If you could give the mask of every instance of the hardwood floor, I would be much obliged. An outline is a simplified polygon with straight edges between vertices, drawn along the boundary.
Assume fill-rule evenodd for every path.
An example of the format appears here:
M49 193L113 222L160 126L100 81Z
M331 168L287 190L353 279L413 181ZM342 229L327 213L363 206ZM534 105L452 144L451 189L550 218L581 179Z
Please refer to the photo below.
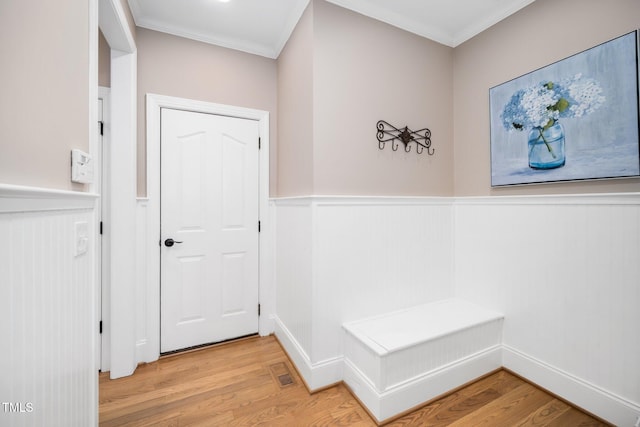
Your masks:
M160 359L156 362L139 366L134 375L111 381L106 373L100 375L100 426L271 426L375 426L376 424L343 384L310 395L274 336L245 340ZM500 371L394 421L386 425L393 426L599 426L606 425L505 371Z

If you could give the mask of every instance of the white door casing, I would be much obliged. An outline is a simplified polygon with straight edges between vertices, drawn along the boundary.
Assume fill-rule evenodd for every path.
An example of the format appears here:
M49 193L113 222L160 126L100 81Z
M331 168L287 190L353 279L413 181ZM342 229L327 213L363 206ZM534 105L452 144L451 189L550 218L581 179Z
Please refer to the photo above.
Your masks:
M161 353L258 333L258 147L259 129L257 121L245 119L164 108L161 112Z
M110 377L114 379L132 374L137 366L136 351L136 328L137 308L135 304L136 290L135 247L136 171L136 130L137 98L136 81L137 48L128 23L123 3L118 0L100 0L98 4L99 26L110 48L111 53L110 127L111 141L118 141L111 145L107 161L117 172L109 175L109 197L109 224L105 224L105 235L108 235L112 245L110 256L109 322L103 325L111 330L111 338L107 350L110 354L109 363ZM94 42L90 44L90 51L95 51L96 59L98 46L96 30ZM90 75L97 75L97 61L95 60L96 71Z
M97 301L96 308L96 322L99 326L99 335L96 344L97 349L96 354L96 365L98 370L103 370L104 366L103 361L104 357L103 353L106 347L103 342L104 338L102 327L102 320L104 295L104 290L102 278L104 265L103 258L101 225L103 220L103 194L104 196L102 175L103 167L103 152L104 142L103 133L105 101L102 95L102 89L100 86L98 91L99 97L97 100L98 108L98 118L100 135L96 142L98 146L91 146L90 151L94 164L94 179L91 185L93 192L101 196L97 198L94 214L96 227L95 252L95 269L96 297Z
M96 240L96 256L99 264L96 269L98 288L98 296L99 300L97 313L100 324L102 328L99 343L99 369L104 372L110 371L110 344L111 340L110 327L110 238L110 234L106 228L109 223L109 215L110 200L109 195L110 169L109 165L110 155L109 147L111 122L110 117L110 87L99 87L99 100L101 104L99 118L102 130L99 140L99 146L92 150L95 168L94 173L94 192L101 195L96 209L97 225L102 233ZM99 224L103 223L104 227Z
M146 342L140 349L138 362L152 362L160 357L160 248L158 244L161 238L160 233L160 112L162 108L167 108L208 113L257 120L259 124L261 143L259 154L259 210L262 227L259 243L259 298L261 306L261 314L259 318L259 332L262 337L274 332L275 302L273 253L275 245L269 206L269 127L270 115L268 111L155 94L146 94L147 188L148 203L147 208L146 232L149 237L144 252L148 255L139 261L145 264L146 283L140 283L138 306L145 309L140 315L141 322L138 326L140 331L139 340Z

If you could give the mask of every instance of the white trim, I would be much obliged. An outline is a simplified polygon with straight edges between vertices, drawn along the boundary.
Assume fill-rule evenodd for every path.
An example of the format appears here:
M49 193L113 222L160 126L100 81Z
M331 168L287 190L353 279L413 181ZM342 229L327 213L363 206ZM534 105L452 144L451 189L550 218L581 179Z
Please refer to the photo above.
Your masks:
M276 316L274 317L275 326L275 335L285 350L287 354L294 364L303 379L307 383L307 387L311 387L308 381L312 378L311 371L312 369L310 359L308 355L282 321Z
M271 198L270 202L276 206L310 206L315 198L314 196L295 196L293 197L287 197Z
M89 63L89 133L88 137L89 143L89 153L94 155L99 145L98 140L98 109L97 105L98 95L98 47L99 43L98 38L98 9L97 0L89 0L89 32L88 36L89 52L88 51ZM95 181L88 186L89 192L95 192L96 185Z
M159 320L160 312L159 301L156 305L153 299L148 298L149 294L160 283L155 281L160 275L150 269L150 258L159 253L158 240L153 237L156 231L151 225L155 222L150 219L149 199L145 197L138 197L136 204L136 218L137 222L136 239L136 273L137 277L136 306L139 311L135 327L136 331L136 359L138 363L148 363L158 359L159 349L159 341L153 339L153 331L147 328Z
M273 253L273 228L270 216L269 201L269 112L265 111L155 94L146 94L147 179L147 190L149 215L148 219L149 241L160 242L160 108L168 108L249 119L259 121L259 135L261 139L261 149L259 155L259 216L264 231L260 234L259 259L259 295L262 311L259 321L259 333L266 336L274 330L272 317L275 311L275 302L271 302L274 294L272 261ZM160 321L159 317L160 297L160 258L158 250L155 255L149 254L148 258L146 299L149 312L158 310L158 316L148 316L148 343L158 359L160 352Z
M99 0L99 26L111 49L127 53L132 53L136 51L136 47L135 42L127 21L126 14L120 1L118 0Z
M137 366L135 355L135 321L136 317L135 292L135 281L136 190L137 182L136 167L136 121L137 117L136 102L136 53L127 54L111 49L111 80L112 86L111 109L112 126L111 130L110 165L114 173L110 173L109 191L110 203L110 224L105 225L110 234L111 244L110 258L111 262L111 305L110 309L111 345L111 362L110 371L112 379L132 374Z
M422 376L417 377L387 391L380 393L361 371L347 358L344 362L344 381L363 403L379 424L390 418L427 402L493 371L500 368L501 356L501 349L499 345L452 363Z
M110 173L109 192L110 223L104 225L111 241L110 262L110 325L102 325L111 329L110 358L111 379L132 374L137 364L134 326L135 320L134 292L135 288L135 219L136 169L137 71L137 60L136 47L122 3L118 0L99 0L99 25L111 50L111 149L109 163L114 169L116 164L118 173Z
M173 26L150 19L136 19L137 26L143 28L193 40L243 52L249 54L257 55L271 59L276 59L279 53L274 47L267 44L244 42L239 39L220 37L216 37L208 34L204 34L191 31L187 31L183 28Z
M263 144L259 154L259 187L259 215L261 223L261 231L259 241L259 301L261 309L261 314L259 320L259 333L262 337L274 333L275 323L274 317L276 310L275 273L276 233L275 206L269 201L270 174L269 169L269 120L268 115L260 125L260 135L267 135L267 139Z
M309 4L309 0L299 1L294 5L294 9L289 15L287 20L283 26L280 38L281 39L276 42L274 56L271 58L277 59L284 48L286 44Z
M451 197L415 197L393 196L331 196L320 195L316 196L300 196L290 197L272 198L271 201L277 205L282 206L308 206L312 205L321 206L385 206L389 205L396 206L423 206L427 205L436 206L449 206L456 200Z
M12 213L65 210L93 209L98 195L93 193L79 192L24 186L4 184L0 183L0 213Z
M344 196L320 195L281 197L270 198L272 202L277 206L287 206L334 205L342 206L361 205L397 205L401 206L414 205L535 205L640 205L640 192L629 192L627 193L603 193L581 194L534 195L500 196L472 196L464 197L430 196L411 197L401 196Z
M507 345L503 345L503 366L539 386L544 388L574 404L591 412L615 425L624 426L633 426L640 415L640 406L610 392L517 350Z
M451 47L456 47L461 44L477 35L501 21L522 9L535 1L536 0L521 0L514 3L510 3L509 7L497 9L495 13L483 20L474 20L473 24L452 35L451 40Z
M640 413L640 407L634 403L534 358L506 345L500 345L448 365L427 375L419 377L381 393L375 387L358 368L346 358L338 358L313 364L307 354L284 324L275 316L275 334L305 381L311 392L337 382L344 381L367 407L379 422L443 394L502 366L512 371L537 385L546 389L579 407L583 408L616 425L633 425Z
M469 29L455 33L449 33L442 28L434 25L428 25L412 16L403 15L392 10L392 6L384 7L365 0L327 0L337 5L369 17L448 46L455 47L490 27L510 15L523 8L535 0L521 0L517 2L509 8L502 8L498 10L493 14L478 22Z
M423 22L417 20L412 16L406 16L400 13L395 12L388 7L381 6L365 0L326 0L341 7L351 10L360 14L423 37L432 40L450 47L455 47L454 42L454 36L437 27L431 26L426 27Z
M275 328L274 333L299 372L304 380L306 385L311 393L318 391L330 385L338 383L343 380L344 366L344 357L338 357L314 363L312 363L309 357L293 335L277 316L274 316Z
M96 259L99 264L97 282L99 298L98 311L98 321L102 321L102 329L100 351L100 370L106 372L110 370L111 343L110 308L110 233L104 232L96 241ZM96 225L99 229L101 220L104 224L109 224L109 191L110 173L111 169L109 165L110 158L111 122L110 112L111 106L110 97L111 91L109 87L98 87L98 97L103 103L103 113L102 117L103 127L102 144L92 152L95 167L95 185L100 188L100 199L96 212Z
M98 30L99 26L99 9L98 0L89 0L88 5L88 44L89 74L88 82L89 124L89 151L93 154L99 145L98 126L97 120L98 114L98 60L99 54L98 50L99 44ZM91 277L91 295L90 300L93 305L91 309L92 319L96 327L91 335L91 353L94 359L94 372L100 368L100 347L101 338L97 326L100 315L99 305L100 301L100 291L98 277L100 273L100 264L99 238L95 228L97 211L100 204L99 195L93 194L92 209L91 215L94 227L94 252L92 262L90 263L91 273L89 273ZM90 408L92 418L88 423L97 424L99 420L98 410L99 402L98 396L99 392L98 381L94 380L91 392L91 403L95 406ZM90 193L95 193L95 183L88 186Z
M136 26L198 41L265 57L272 59L277 59L309 3L309 0L296 2L281 30L278 39L273 43L267 43L255 42L205 33L190 31L183 28L143 16L142 10L137 0L131 0L130 5L135 20Z
M610 193L588 194L571 194L549 195L509 196L489 196L467 197L459 197L455 198L455 205L562 205L636 205L640 204L640 192L631 192L629 193Z

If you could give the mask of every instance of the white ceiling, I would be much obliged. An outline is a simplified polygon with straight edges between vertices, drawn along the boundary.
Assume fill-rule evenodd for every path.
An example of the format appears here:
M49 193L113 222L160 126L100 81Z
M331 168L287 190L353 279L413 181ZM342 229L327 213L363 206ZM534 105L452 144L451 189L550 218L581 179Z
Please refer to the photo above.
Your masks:
M128 0L137 26L151 29L276 59L310 0L231 0L225 3L218 0ZM535 0L327 0L333 3L449 46L455 47L529 4Z

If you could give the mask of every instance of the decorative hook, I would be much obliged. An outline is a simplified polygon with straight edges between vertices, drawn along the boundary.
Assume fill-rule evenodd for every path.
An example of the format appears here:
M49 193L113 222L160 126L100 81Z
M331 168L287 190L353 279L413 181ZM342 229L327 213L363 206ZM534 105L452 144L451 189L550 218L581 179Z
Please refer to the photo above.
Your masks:
M431 148L431 132L428 128L424 128L417 131L412 131L406 126L402 129L397 128L385 121L379 120L376 125L377 131L377 139L379 143L379 149L383 150L387 141L391 141L393 151L397 151L399 143L396 141L399 140L404 144L404 148L406 152L411 152L411 142L416 142L416 154L421 154L426 149L428 155L433 155L435 150Z

